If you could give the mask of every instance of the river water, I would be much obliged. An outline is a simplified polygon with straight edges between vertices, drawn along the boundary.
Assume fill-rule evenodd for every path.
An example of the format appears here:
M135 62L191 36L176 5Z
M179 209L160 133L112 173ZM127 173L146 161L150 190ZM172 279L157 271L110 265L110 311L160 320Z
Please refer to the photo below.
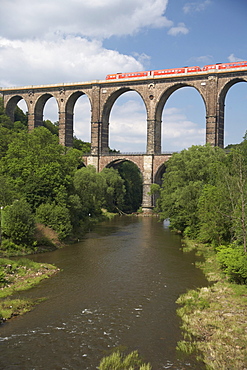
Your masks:
M57 275L44 281L38 286L26 292L19 293L18 297L47 298L30 312L6 323L0 327L0 369L36 370L73 369L77 370L96 369L102 357L108 354L113 347L127 348L127 352L137 349L146 362L151 362L153 370L170 369L204 369L203 365L197 363L192 357L180 358L175 348L177 341L181 338L180 321L176 314L177 305L175 302L179 295L189 289L207 285L207 281L201 271L193 266L196 259L193 253L184 254L181 250L180 237L170 232L164 224L151 217L116 217L116 219L99 224L78 243L53 252L30 257L36 261L56 264L61 270Z

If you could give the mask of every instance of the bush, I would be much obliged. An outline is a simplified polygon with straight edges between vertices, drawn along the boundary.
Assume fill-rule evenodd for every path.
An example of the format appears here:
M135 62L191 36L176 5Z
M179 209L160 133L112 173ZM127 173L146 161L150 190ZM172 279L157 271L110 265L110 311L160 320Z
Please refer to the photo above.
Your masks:
M2 287L8 283L8 280L6 279L6 275L3 269L1 267L0 270L0 287Z
M34 249L32 245L28 247L26 245L16 244L9 239L5 239L3 240L2 241L1 247L0 249L2 253L1 254L5 256L13 256L24 255L29 253L33 253Z
M241 284L247 284L247 254L243 252L243 247L232 244L228 246L221 246L217 248L217 258L222 268L227 276L229 277L230 281L235 282Z
M56 205L48 203L44 204L42 204L37 208L36 213L36 218L37 222L42 223L45 225L50 227L57 232L60 239L64 239L65 238L71 233L72 229L72 227L70 219L70 213L68 209L64 206Z
M25 200L21 199L22 200L16 201L10 206L6 206L2 212L2 222L3 224L2 229L3 235L10 239L14 244L20 245L24 245L32 243L33 239L34 231L34 218L32 214L31 209L29 205Z
M132 370L136 369L143 370L150 370L152 369L150 364L144 364L140 357L139 356L138 352L136 351L131 352L130 354L126 356L123 355L118 351L112 354L112 355L105 357L101 360L100 365L98 368L100 370Z

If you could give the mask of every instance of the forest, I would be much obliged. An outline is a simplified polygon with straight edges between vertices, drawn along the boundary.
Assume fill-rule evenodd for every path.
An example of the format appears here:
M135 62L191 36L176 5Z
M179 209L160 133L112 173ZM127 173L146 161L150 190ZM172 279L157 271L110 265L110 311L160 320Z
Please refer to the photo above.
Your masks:
M163 177L163 183L160 188L157 184L153 184L152 191L158 197L156 209L162 219L169 219L171 229L181 233L184 237L209 246L214 249L218 262L230 280L242 284L247 284L247 255L246 251L247 235L247 139L246 134L242 142L227 149L223 149L207 145L203 146L193 146L173 155L166 165L166 171Z
M67 148L58 144L58 125L47 120L43 122L43 127L38 127L28 134L27 115L17 106L15 113L15 119L13 123L5 113L2 98L0 104L0 187L1 229L0 227L1 246L0 251L2 256L27 254L39 251L40 245L49 247L50 241L44 239L39 241L35 236L37 225L44 225L52 229L57 233L59 240L69 242L77 239L95 222L103 217L108 212L120 212L129 213L137 211L141 204L142 198L142 177L136 166L129 162L120 164L118 170L111 168L106 168L98 174L93 166L85 167L82 160L82 154L90 151L90 144L74 137L73 148Z

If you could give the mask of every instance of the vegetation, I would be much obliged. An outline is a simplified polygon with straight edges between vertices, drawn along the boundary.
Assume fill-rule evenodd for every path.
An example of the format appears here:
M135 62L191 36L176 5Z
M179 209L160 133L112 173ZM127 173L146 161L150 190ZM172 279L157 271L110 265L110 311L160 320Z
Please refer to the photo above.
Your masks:
M36 238L37 230L37 224L42 224L54 230L61 241L77 239L90 225L111 212L132 212L140 208L142 181L139 171L136 166L130 163L121 164L118 171L112 168L107 168L98 174L93 166L85 167L82 160L83 154L90 151L90 143L85 143L74 136L74 148L67 148L58 144L58 124L47 120L43 122L43 126L36 128L29 133L27 129L27 117L18 106L15 111L15 122L11 122L4 112L3 101L0 97L0 184L1 188L0 199L0 255L4 256L13 255L19 255L36 252L44 248Z
M150 364L144 364L137 351L133 351L128 355L124 356L123 354L118 351L115 352L109 356L105 357L102 359L98 368L100 370L135 370L133 369L140 370L151 370L152 368Z
M163 186L159 189L160 197L157 202L157 209L163 219L169 219L171 228L180 232L185 236L206 244L213 246L223 269L231 281L243 284L247 284L247 255L246 251L247 231L247 139L227 154L223 149L207 146L195 146L174 155L167 163L166 171L163 177ZM157 186L153 189L157 192Z
M203 361L208 369L220 370L237 369L245 369L247 354L246 323L247 301L247 286L228 282L223 274L219 263L215 258L215 251L207 245L199 244L186 240L186 245L191 244L198 252L204 256L205 261L198 264L203 270L207 277L211 282L210 286L201 288L196 290L191 290L179 297L177 302L181 307L176 311L182 320L182 328L184 336L184 340L180 341L177 346L179 350L189 354L195 351L198 359Z
M119 164L117 168L120 175L123 178L126 191L125 190L124 198L123 211L127 213L136 212L140 207L142 203L142 184L143 180L140 172L136 165L132 162L126 161Z
M162 219L169 219L171 229L181 233L187 245L192 245L206 261L197 265L203 269L211 284L210 286L188 292L180 297L177 302L180 306L178 313L182 320L182 328L185 339L178 343L178 349L188 353L196 352L199 359L203 360L208 369L245 369L247 354L246 328L247 288L247 254L246 250L247 224L247 136L241 144L233 146L228 150L207 146L195 146L174 155L167 163L162 186L153 186L153 192L159 195L156 209Z
M13 261L5 258L0 258L0 323L14 316L22 314L30 310L38 301L23 299L11 299L8 297L19 291L22 291L28 289L37 284L42 280L56 273L58 270L55 266L48 264L43 264L37 263L25 258Z

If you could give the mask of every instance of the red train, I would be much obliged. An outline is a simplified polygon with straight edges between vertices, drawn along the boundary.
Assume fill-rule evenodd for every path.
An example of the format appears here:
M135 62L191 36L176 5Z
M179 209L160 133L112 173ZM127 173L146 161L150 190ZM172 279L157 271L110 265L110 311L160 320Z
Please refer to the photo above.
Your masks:
M148 77L161 76L174 74L187 73L204 72L212 70L220 70L236 68L246 68L247 66L247 61L240 61L242 62L226 63L220 63L209 65L207 65L201 68L198 66L188 67L169 69L158 70L148 71L133 72L127 73L123 73L109 74L106 76L106 80L123 79L127 78L127 79L131 78Z

